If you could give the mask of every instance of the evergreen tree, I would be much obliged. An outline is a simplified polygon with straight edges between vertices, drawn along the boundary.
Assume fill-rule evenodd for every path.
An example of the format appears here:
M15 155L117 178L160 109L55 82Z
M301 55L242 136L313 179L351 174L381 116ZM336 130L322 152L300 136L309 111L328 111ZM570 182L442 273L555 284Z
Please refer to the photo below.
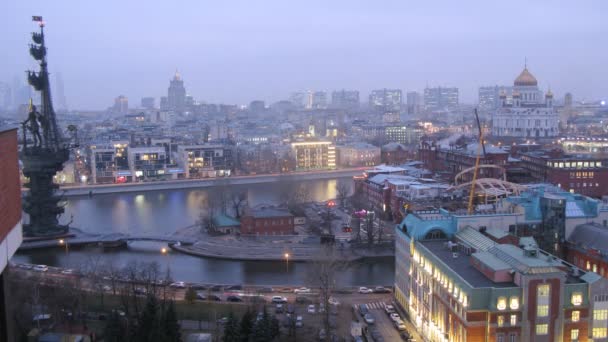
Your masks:
M158 341L160 334L160 324L158 309L158 303L156 298L152 295L148 295L147 297L145 306L138 320L137 335L136 333L135 340L139 342L154 342Z
M243 316L240 323L240 337L241 342L248 342L252 333L253 329L253 321L254 319L253 312L248 308L244 315Z
M174 302L170 301L167 306L162 316L161 326L161 330L163 334L163 341L168 342L177 342L181 341L180 326L177 319Z
M274 314L271 318L270 321L270 325L269 327L270 331L270 335L272 339L276 338L280 336L280 328L279 321Z
M224 333L222 341L225 342L240 342L241 338L239 330L239 323L237 319L231 311L228 316L228 320L224 327Z
M197 297L197 294L195 290L191 287L190 287L186 290L185 295L185 299L189 304L193 304Z
M122 322L121 322L119 314L115 310L109 315L104 332L104 341L111 342L121 342L126 340L126 330Z
M264 307L262 318L254 324L252 335L252 342L267 342L272 340L271 323L270 317L267 311L266 307Z

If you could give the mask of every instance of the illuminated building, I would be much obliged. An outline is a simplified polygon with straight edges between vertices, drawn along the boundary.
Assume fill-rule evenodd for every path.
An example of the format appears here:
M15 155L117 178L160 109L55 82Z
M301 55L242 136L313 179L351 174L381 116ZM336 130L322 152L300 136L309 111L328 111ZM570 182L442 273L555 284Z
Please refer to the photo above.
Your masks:
M372 109L376 110L389 111L395 111L399 112L403 101L402 98L402 91L399 89L381 89L379 90L373 90L369 97L369 105Z
M206 144L202 145L194 145L178 146L177 151L177 163L185 172L185 178L196 178L217 177L230 176L234 168L233 149L229 146L217 144Z
M525 68L515 80L512 95L512 103L507 102L507 96L504 92L500 94L500 106L494 113L492 121L492 135L498 137L544 138L553 137L559 135L558 122L558 114L553 105L553 93L549 90L545 95L544 102L542 99L542 93L539 89L537 79Z
M12 312L7 312L6 298L5 297L7 283L5 279L4 271L9 264L9 261L16 252L22 241L22 210L21 191L19 177L19 166L18 153L17 128L10 128L0 127L0 190L1 194L0 207L0 340L5 341L13 340L9 328L9 322L14 322Z
M512 103L512 87L502 86L485 86L483 87L479 87L478 92L478 106L479 110L484 111L491 111L495 110L501 106L500 96L501 94L505 94L507 99L507 103Z
M355 143L336 147L338 158L338 165L342 167L367 166L373 166L379 164L380 160L380 148L367 143Z
M115 141L107 145L91 145L89 149L89 160L91 172L91 181L93 184L114 183L123 183L133 181L133 175L129 167L127 155L128 145L128 141Z
M583 270L540 249L531 238L517 238L506 233L519 222L532 223L531 216L542 213L541 208L528 198L514 198L511 202L507 200L503 206L490 211L471 214L440 211L419 211L408 214L396 230L395 296L399 305L406 311L419 332L430 341L509 341L606 341L608 337L608 280L595 273ZM566 219L574 223L581 213L567 212ZM597 218L606 216L608 209L596 209L603 212ZM542 195L548 199L561 194L557 193Z
M127 153L128 163L131 174L134 180L155 179L159 179L166 178L166 171L167 155L164 147L150 146L144 147L130 147Z
M296 170L311 170L332 169L336 169L336 153L335 146L332 142L326 141L308 141L304 142L295 142L290 144L296 161Z

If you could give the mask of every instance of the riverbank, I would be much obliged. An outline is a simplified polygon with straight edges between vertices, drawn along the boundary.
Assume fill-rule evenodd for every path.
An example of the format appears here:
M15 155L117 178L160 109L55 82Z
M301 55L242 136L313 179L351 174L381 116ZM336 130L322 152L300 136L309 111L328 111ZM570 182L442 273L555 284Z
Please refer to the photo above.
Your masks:
M302 172L298 172L282 174L243 176L235 176L224 178L215 178L195 179L173 180L150 182L127 183L119 184L106 184L79 186L64 186L60 187L63 197L119 193L138 192L200 188L212 187L220 184L239 185L266 183L285 181L298 181L319 180L360 175L364 170L360 168L355 169L348 169Z

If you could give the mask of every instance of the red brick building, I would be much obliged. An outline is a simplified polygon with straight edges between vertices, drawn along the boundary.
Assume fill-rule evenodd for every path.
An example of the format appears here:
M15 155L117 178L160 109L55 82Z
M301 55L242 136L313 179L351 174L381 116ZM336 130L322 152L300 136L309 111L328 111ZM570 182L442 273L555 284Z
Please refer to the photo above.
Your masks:
M247 209L244 215L241 219L241 234L246 235L291 235L295 234L294 216L286 210L271 208L265 208L263 209Z
M567 260L573 264L584 270L595 272L608 279L608 223L605 219L603 224L595 223L588 223L577 226L572 233L566 242L566 250Z
M22 242L21 201L21 193L19 175L17 133L17 129L8 129L0 127L0 340L5 341L11 340L9 331L5 300L5 281L3 271L7 266L10 259Z
M593 197L600 197L608 194L608 160L587 155L582 156L565 154L560 150L554 150L550 151L534 151L520 154L521 164L522 168L526 169L534 180L541 182L548 182L569 191Z

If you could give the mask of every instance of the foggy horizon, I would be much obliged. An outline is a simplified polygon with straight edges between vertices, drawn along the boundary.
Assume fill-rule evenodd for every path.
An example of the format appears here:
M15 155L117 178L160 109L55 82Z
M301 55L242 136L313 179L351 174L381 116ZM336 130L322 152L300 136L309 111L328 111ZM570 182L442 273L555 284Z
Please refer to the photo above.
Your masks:
M190 1L183 3L125 3L112 1L96 4L69 4L36 1L27 4L17 3L4 4L0 22L3 62L0 68L0 80L12 85L16 77L25 85L25 70L35 68L28 54L29 34L37 28L31 21L31 15L42 15L45 21L51 74L62 74L68 108L100 110L112 106L115 96L126 95L132 107L138 106L141 97L163 97L176 68L181 73L187 92L200 102L235 104L247 104L253 100L264 100L267 104L288 98L291 92L311 90L358 90L364 103L371 89L396 88L405 91L422 91L425 86L451 86L460 88L460 103L477 102L477 87L488 85L511 85L524 66L524 58L543 91L550 87L560 100L565 92L571 92L576 99L602 99L608 92L608 86L601 82L608 74L603 62L607 54L606 45L601 43L608 32L602 15L608 7L604 2L568 3L514 1L502 4L477 1L464 5L443 1L421 4L392 1L376 5L338 1L328 4L318 1L287 3L271 1L260 4L241 1L219 4Z

